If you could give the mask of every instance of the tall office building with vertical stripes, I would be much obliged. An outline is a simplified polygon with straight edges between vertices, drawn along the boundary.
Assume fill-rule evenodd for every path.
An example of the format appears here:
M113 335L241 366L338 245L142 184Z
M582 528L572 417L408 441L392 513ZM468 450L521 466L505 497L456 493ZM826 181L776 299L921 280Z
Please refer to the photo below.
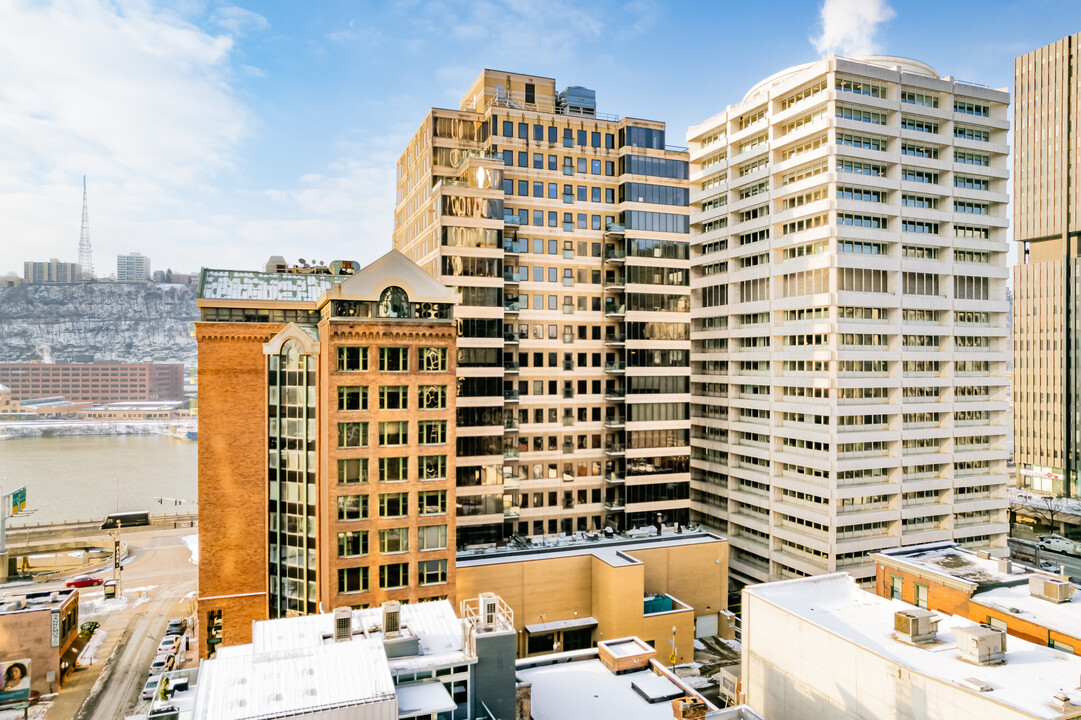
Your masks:
M942 77L925 63L895 57L848 59L831 56L767 77L735 105L691 129L692 317L692 516L720 529L730 538L732 577L748 582L844 570L867 582L875 574L868 553L902 545L950 539L974 548L1005 545L1007 432L1006 244L1008 92Z
M686 521L689 513L689 397L690 316L687 151L665 145L665 123L600 114L594 91L574 86L558 92L552 78L484 70L455 109L432 108L398 160L394 246L454 290L458 297L457 524L458 546L503 542L511 538L596 531Z

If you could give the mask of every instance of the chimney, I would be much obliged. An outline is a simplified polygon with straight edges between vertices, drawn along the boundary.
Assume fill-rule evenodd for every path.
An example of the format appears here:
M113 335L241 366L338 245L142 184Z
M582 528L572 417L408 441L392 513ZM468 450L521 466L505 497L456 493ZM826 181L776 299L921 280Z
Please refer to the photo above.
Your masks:
M1012 561L1008 558L997 558L997 568L1000 573L1007 574L1012 574Z
M705 703L696 698L685 696L686 697L677 698L672 701L673 715L674 720L704 720L706 715L707 707Z
M347 606L339 607L334 610L334 638L335 642L351 641L352 633L352 609Z

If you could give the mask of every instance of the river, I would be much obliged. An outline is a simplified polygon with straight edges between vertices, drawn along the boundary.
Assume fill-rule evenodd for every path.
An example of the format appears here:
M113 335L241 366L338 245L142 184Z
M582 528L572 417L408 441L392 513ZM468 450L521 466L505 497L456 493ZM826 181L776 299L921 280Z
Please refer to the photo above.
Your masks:
M24 485L27 489L27 508L32 514L11 519L9 527L31 524L103 519L108 513L146 510L152 513L192 513L197 511L197 443L161 435L98 435L90 436L16 438L0 441L0 480L4 494ZM165 504L158 505L156 497L170 498ZM171 498L183 501L180 505L172 504Z

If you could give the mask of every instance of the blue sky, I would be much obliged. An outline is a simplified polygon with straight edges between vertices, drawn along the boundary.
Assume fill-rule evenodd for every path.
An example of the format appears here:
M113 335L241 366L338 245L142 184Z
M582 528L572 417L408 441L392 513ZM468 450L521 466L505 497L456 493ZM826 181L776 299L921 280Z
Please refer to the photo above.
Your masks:
M453 106L483 67L555 77L558 87L582 85L596 89L600 111L667 121L670 144L682 144L686 128L738 101L750 86L780 69L814 59L828 49L851 56L869 51L915 57L958 79L1010 88L1013 57L1081 29L1081 4L1075 0L957 3L887 0L832 0L801 2L591 2L506 0L363 2L225 2L125 0L5 0L0 5L0 271L21 273L23 259L77 259L83 173L89 176L91 233L98 275L115 271L115 254L135 250L151 257L153 268L260 267L269 255L368 261L389 249L393 218L395 160L430 106Z

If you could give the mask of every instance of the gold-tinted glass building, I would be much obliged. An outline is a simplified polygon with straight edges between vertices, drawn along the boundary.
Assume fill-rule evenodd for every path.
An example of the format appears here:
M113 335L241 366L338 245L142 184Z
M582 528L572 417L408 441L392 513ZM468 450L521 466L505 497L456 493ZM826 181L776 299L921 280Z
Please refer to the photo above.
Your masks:
M1081 60L1077 56L1081 34L1075 34L1015 59L1014 160L1014 239L1019 243L1014 282L1014 454L1021 487L1055 494L1078 495L1077 454L1081 441L1081 409L1078 402L1081 383L1076 344L1081 336L1079 323L1081 208L1076 167L1081 157L1081 135L1075 127L1081 118L1077 105L1081 102Z
M409 601L454 597L454 552L455 334L452 293L399 253L393 251L354 274L346 264L345 274L202 270L199 289L200 441L199 466L200 542L200 651L205 657L219 645L251 642L251 621L327 611L340 606L366 607L388 600Z
M574 86L558 92L552 78L484 70L455 109L431 109L398 162L394 246L452 289L458 300L457 514L459 546L588 531L687 521L689 501L689 399L690 317L687 151L666 146L664 123L599 114L594 91Z

